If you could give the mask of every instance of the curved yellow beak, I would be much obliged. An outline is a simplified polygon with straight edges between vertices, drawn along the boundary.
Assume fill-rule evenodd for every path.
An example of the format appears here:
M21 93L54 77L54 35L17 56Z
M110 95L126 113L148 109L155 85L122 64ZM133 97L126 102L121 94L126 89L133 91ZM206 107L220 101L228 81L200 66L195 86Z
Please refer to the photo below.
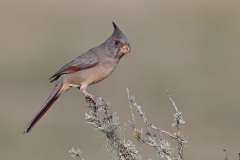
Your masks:
M131 48L130 48L129 44L125 44L121 47L120 51L125 54L130 53L131 52Z

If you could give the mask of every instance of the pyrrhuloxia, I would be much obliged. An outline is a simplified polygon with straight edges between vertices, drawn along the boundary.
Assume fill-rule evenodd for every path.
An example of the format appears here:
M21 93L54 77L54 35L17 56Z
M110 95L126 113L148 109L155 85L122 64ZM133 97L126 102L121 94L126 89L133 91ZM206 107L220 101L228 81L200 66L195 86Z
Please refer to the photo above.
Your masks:
M94 84L103 80L111 74L116 67L121 58L126 54L130 52L130 45L126 36L119 29L113 21L114 32L105 42L98 46L89 50L70 62L64 66L51 77L50 76L51 82L55 81L57 82L54 89L49 97L27 126L24 132L25 133L29 132L32 128L47 111L58 98L62 94L72 87L78 87L85 97L89 97L95 99L96 97L86 91L87 86Z

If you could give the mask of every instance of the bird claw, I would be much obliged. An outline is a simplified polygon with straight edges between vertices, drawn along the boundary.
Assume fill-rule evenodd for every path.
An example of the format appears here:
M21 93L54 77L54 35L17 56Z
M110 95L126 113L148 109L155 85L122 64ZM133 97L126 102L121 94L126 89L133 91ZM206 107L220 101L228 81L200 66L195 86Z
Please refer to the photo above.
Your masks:
M99 97L92 95L87 95L86 97L85 95L86 102L86 106L88 107L97 106L95 107L106 106L107 104L106 99L102 98L103 97Z
M92 106L96 106L97 99L94 95L94 97L90 96L85 96L86 102L86 106L90 108Z

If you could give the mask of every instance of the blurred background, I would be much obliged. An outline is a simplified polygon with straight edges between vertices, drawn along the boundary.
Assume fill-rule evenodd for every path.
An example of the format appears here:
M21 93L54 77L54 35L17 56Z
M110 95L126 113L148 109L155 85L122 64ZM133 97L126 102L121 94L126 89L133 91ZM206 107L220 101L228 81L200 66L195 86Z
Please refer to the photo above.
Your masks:
M189 142L184 152L185 158L197 160L208 159L224 159L223 148L227 148L229 159L237 159L240 151L240 108L239 104L240 94L240 60L240 1L204 0L199 1L181 0L165 0L157 1L131 0L114 1L106 0L99 1L65 0L43 0L39 1L23 0L0 0L0 6L0 111L0 159L11 160L40 160L44 159L63 160L71 159L67 152L71 147L80 148L86 160L103 159L111 159L106 153L104 145L104 136L89 125L85 123L84 113L88 111L82 94L76 89L72 89L60 98L29 134L22 134L27 124L49 95L55 84L49 84L48 78L68 62L89 49L98 45L106 40L113 32L111 21L115 22L128 38L131 44L132 52L124 57L113 74L104 81L88 88L89 92L107 99L110 103L111 110L119 115L121 122L127 123L131 116L127 97L126 86L130 89L131 94L135 96L150 121L160 128L173 132L172 124L174 109L168 99L165 89L167 88L183 114L186 124L182 129L183 134L187 137ZM147 147L139 145L133 137L130 127L124 126L125 130L122 134L127 139L131 139L137 146L143 158L159 159L153 150Z

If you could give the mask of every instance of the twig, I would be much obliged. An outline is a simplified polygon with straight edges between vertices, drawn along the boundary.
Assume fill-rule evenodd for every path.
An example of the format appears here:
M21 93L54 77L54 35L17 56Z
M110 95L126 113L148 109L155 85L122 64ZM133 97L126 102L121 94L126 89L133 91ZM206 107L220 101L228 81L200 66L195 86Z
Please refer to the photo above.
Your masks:
M105 134L106 138L106 143L107 151L109 151L114 159L123 160L138 160L141 158L138 154L138 151L136 150L134 145L129 141L121 140L116 133L116 131L120 126L119 118L116 113L114 114L110 113L110 111L108 105L102 98L98 98L98 100L96 101L92 100L94 99L86 98L88 106L86 107L90 108L90 110L89 114L85 113L85 118L87 122L88 123L93 126L98 130ZM102 109L104 112L102 118L99 113Z
M130 96L129 90L130 89L126 88L128 96L130 109L132 110L133 109L133 105L137 110L137 111L140 115L140 117L142 117L145 124L149 127L150 127L155 130L159 131L168 135L172 138L177 139L177 137L172 134L171 133L159 128L158 128L153 124L149 122L148 121L145 115L145 113L141 110L141 106L139 106L136 102L135 98L132 96ZM132 115L132 118L134 118L134 116L131 110Z
M175 159L175 157L172 157L173 150L167 140L162 137L159 140L159 142L156 142L156 136L155 134L153 138L150 133L150 129L148 127L147 138L143 138L142 133L136 127L136 123L135 118L133 112L132 113L133 108L136 108L136 110L140 115L140 116L143 120L144 123L149 127L155 130L165 134L177 141L178 147L177 147L179 158L177 159L183 160L183 150L185 143L187 143L180 131L180 126L181 126L186 123L183 119L182 113L179 111L176 105L171 96L168 92L168 90L167 89L167 94L176 112L174 115L174 122L172 126L177 128L177 133L173 134L160 128L149 122L145 114L142 110L142 107L137 104L135 99L132 95L131 97L128 88L127 91L127 95L128 95L130 110L131 108L132 120L128 122L130 122L130 126L134 129L134 132L141 133L140 135L136 136L138 141L140 141L140 140L146 144L151 146L156 150L159 155L163 156L167 159Z
M225 153L225 160L228 160L228 156L226 148L223 149L223 150Z
M71 157L75 158L73 157L77 157L81 160L84 160L81 155L82 153L79 148L76 150L72 147L73 148L69 150L69 155L70 153Z
M173 127L174 125L177 129L176 138L177 136L178 148L178 153L180 157L180 159L183 159L183 153L184 143L188 142L183 138L183 136L180 131L180 126L185 124L185 121L183 119L182 113L179 111L174 101L168 91L168 89L166 89L166 92L176 112L174 115L174 120Z

